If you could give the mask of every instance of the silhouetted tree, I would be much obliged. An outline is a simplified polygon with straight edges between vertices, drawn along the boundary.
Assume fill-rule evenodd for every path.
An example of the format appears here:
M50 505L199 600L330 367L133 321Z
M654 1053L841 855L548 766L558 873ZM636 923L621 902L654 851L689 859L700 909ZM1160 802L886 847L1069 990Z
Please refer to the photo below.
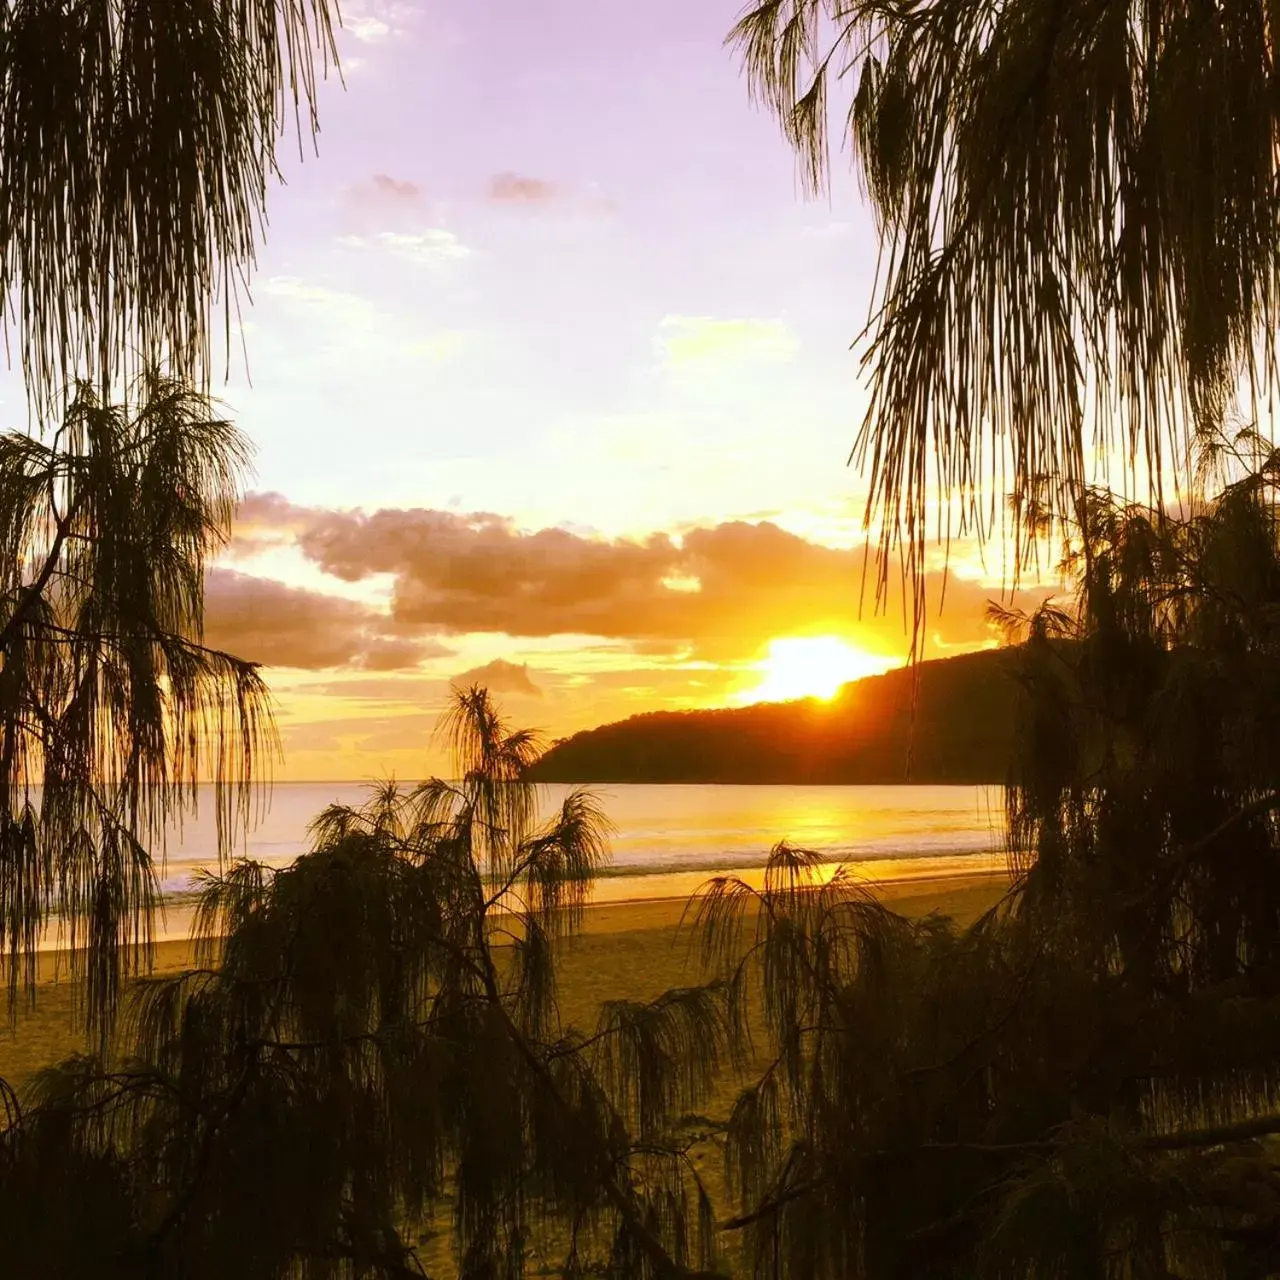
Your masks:
M0 295L14 299L24 374L36 405L44 412L72 376L87 376L103 388L120 375L126 355L139 365L164 359L173 373L201 385L208 374L209 306L220 295L230 318L255 255L268 181L276 171L276 143L291 116L301 141L316 132L316 79L335 57L329 0L6 0L0 7Z
M93 1018L111 1014L122 967L145 957L165 828L195 805L197 783L213 781L220 854L227 851L235 821L246 816L262 753L274 743L267 692L253 665L202 644L205 564L226 539L248 453L246 442L206 399L159 375L147 374L127 404L107 405L82 384L48 443L16 432L0 435L0 896L0 946L7 955L10 995L34 985L37 946L48 932L73 948L72 967L87 975L88 1010Z
M467 1278L519 1277L547 1256L567 1273L667 1279L698 1274L714 1260L714 1223L686 1149L698 1122L680 1119L704 1096L724 1042L725 1005L716 989L671 992L650 1005L611 1004L590 1037L560 1026L553 965L562 940L573 930L604 849L604 819L589 793L572 791L549 821L538 822L535 790L525 776L537 748L530 734L508 730L481 689L458 692L448 723L460 782L433 780L405 793L388 784L360 808L331 807L313 824L313 850L279 873L247 861L208 881L199 906L206 968L141 986L111 1059L76 1059L41 1076L0 1141L0 1229L14 1274L72 1277L396 1277L423 1274L411 1241L449 1197L458 1273Z
M204 558L224 540L246 454L244 441L195 392L209 377L209 309L220 297L228 323L253 260L277 146L291 115L299 139L316 132L317 78L335 57L329 0L8 0L0 6L0 291L18 328L23 373L41 427L62 419L45 443L12 434L0 442L0 790L0 948L8 952L10 992L33 979L34 943L55 913L88 966L90 1012L108 1013L116 996L120 945L147 940L153 891L153 856L167 821L194 800L195 780L206 766L217 784L220 845L232 812L225 783L236 782L243 802L266 726L265 691L250 665L200 646Z
M938 534L1002 532L1005 492L1016 495L1011 532L1021 553L1047 517L1079 521L1076 504L1086 483L1125 475L1158 485L1183 463L1195 432L1225 427L1243 391L1245 414L1267 407L1279 381L1274 338L1279 313L1280 101L1274 91L1278 16L1268 0L1192 3L1182 0L920 0L760 0L733 29L753 91L777 113L813 187L828 176L830 116L858 164L877 217L883 258L865 339L871 399L854 452L869 467L870 503L886 551L904 548L923 605L923 547L935 499Z
M1280 704L1280 464L1265 455L1257 469L1178 516L1090 494L1075 567L1079 604L1006 620L1027 633L1018 655L1024 694L1008 809L1018 880L1003 903L967 931L935 917L915 922L893 915L845 875L820 886L810 854L776 850L762 892L730 878L713 883L699 907L707 957L725 966L741 999L762 1001L773 1065L739 1099L729 1124L728 1165L755 1275L803 1280L849 1277L1260 1277L1280 1271L1280 955L1280 762L1275 725Z

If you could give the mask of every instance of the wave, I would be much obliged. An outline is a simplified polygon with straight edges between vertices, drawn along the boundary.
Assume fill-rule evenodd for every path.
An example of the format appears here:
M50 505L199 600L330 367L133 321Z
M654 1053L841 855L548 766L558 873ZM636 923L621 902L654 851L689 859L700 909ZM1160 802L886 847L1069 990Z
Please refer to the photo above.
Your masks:
M702 871L707 875L764 869L770 856L770 850L706 849L679 854L663 853L611 861L597 868L596 879L611 881L646 878ZM848 845L816 850L819 862L825 865L852 865L902 861L921 862L961 859L981 859L1006 852L1002 843L976 837L966 841L951 841L944 844L926 841L906 842L899 840L870 844ZM198 879L202 869L213 869L212 863L170 869L160 882L161 899L172 904L190 903L199 895ZM297 850L291 857L255 859L276 870L286 867L305 851Z

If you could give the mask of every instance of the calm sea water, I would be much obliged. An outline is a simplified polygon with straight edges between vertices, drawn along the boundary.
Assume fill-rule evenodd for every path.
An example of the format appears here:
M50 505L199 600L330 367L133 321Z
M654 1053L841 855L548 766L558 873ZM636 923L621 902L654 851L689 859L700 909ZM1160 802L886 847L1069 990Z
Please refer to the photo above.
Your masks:
M757 871L779 840L818 851L830 864L853 863L865 878L902 878L1003 865L1002 800L999 788L944 786L806 786L611 785L595 788L614 826L610 861L595 892L598 901L687 895L713 873ZM307 848L307 823L330 802L358 804L368 792L358 783L287 783L274 786L268 810L237 851L273 866L285 865ZM163 880L165 892L180 900L191 888L195 872L216 862L211 802L170 842ZM557 804L569 788L550 785L543 790L548 809Z

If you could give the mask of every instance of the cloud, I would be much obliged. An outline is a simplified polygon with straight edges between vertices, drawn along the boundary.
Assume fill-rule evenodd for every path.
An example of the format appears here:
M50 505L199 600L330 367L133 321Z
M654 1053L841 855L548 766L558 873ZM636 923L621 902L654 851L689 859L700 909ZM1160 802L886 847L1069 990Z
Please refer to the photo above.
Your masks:
M368 178L353 184L345 190L341 202L344 218L355 231L392 223L398 225L411 216L421 218L424 201L422 188L415 182L384 173L376 173Z
M432 637L397 635L394 621L361 603L218 567L207 574L205 606L205 641L210 645L265 666L317 670L340 668L383 671L415 668L424 658L450 656L454 651Z
M381 231L371 236L361 235L346 235L339 237L340 244L353 249L380 249L398 258L432 268L441 268L470 257L472 251L452 232L442 228L432 228L413 232Z
M440 209L428 203L426 193L419 183L409 178L379 171L347 186L342 192L335 209L341 243L364 242L383 231L414 232L437 222L441 213Z
M344 19L344 29L355 39L365 43L379 42L391 34L391 27L387 22L371 15L350 16Z
M237 508L234 523L234 536L225 553L230 559L239 560L250 558L270 548L290 544L305 527L312 514L305 508L296 506L277 491L250 493L244 497Z
M880 652L899 654L904 646L903 601L894 576L885 614L875 615L869 596L863 611L863 551L812 542L771 522L733 521L686 531L678 540L663 532L636 539L602 539L556 527L527 532L499 515L420 509L383 509L372 514L296 508L267 495L252 504L258 522L277 519L305 558L326 573L352 584L379 574L391 577L393 618L404 633L491 633L522 637L581 636L623 641L642 651L684 647L695 657L720 662L753 658L766 640L780 635L825 632L848 634ZM937 613L944 578L940 571L929 576L928 645L935 651L986 644L994 637L984 611L997 589L953 574L946 586L946 611Z
M437 228L414 233L382 232L377 237L378 242L395 255L420 264L438 266L470 257L471 250L461 242L453 232Z
M484 194L491 203L512 208L523 206L530 209L554 207L559 212L571 215L611 216L617 213L619 207L616 201L601 195L597 184L588 184L585 189L577 189L545 179L508 171L490 177Z
M499 658L481 666L470 669L455 677L451 683L457 687L465 688L474 685L484 686L494 693L505 694L517 694L540 698L544 696L544 690L534 682L529 673L528 664L516 664Z
M363 44L377 44L402 31L413 16L413 7L409 0L344 0L341 12L341 30L347 36Z
M787 363L793 358L800 343L783 321L753 318L727 318L668 315L661 322L653 345L663 367L671 369L703 365L748 362Z
M329 308L347 310L355 312L369 310L369 303L356 295L330 289L324 286L309 283L298 277L282 275L267 278L260 287L263 293L295 303L316 304Z
M253 526L274 530L286 529L292 524L300 529L314 514L311 509L293 503L278 491L255 491L245 495L237 509L236 519L237 531L247 522Z
M345 198L348 203L364 210L400 212L406 209L417 209L423 202L423 189L415 182L383 173L376 173L370 177L347 188Z
M296 277L278 276L267 279L261 287L262 293L292 314L288 318L296 327L276 329L291 335L281 353L293 371L328 370L343 360L372 377L375 371L402 372L406 361L445 361L458 350L465 336L453 330L416 330L414 317L396 314L375 304L368 298L304 281ZM448 240L431 241L420 237L404 237L405 244L392 240L391 250L438 268L452 259L466 254L465 248L451 246ZM350 235L342 241L361 249L378 242Z
M490 200L501 203L519 203L528 204L545 203L559 196L559 189L555 184L542 179L520 175L513 172L504 172L494 176L489 182L487 195Z
M433 638L415 638L375 635L368 640L362 653L358 655L355 665L363 670L374 672L399 671L416 668L423 660L455 656L456 650Z
M379 173L372 176L370 184L379 195L398 202L415 202L421 197L421 188L411 181L399 179L383 173Z

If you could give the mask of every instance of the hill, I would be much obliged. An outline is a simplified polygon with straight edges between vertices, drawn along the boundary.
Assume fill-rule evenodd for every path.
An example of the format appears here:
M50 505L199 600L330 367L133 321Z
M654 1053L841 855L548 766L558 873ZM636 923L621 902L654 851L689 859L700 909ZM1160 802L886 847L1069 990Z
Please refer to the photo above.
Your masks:
M551 782L642 783L1003 783L1008 776L1016 685L1010 673L1010 651L992 650L922 663L913 726L912 719L912 673L905 668L850 683L830 703L810 700L701 711L648 713L575 734L548 750L534 768L537 780ZM914 755L908 777L908 749L914 737Z

